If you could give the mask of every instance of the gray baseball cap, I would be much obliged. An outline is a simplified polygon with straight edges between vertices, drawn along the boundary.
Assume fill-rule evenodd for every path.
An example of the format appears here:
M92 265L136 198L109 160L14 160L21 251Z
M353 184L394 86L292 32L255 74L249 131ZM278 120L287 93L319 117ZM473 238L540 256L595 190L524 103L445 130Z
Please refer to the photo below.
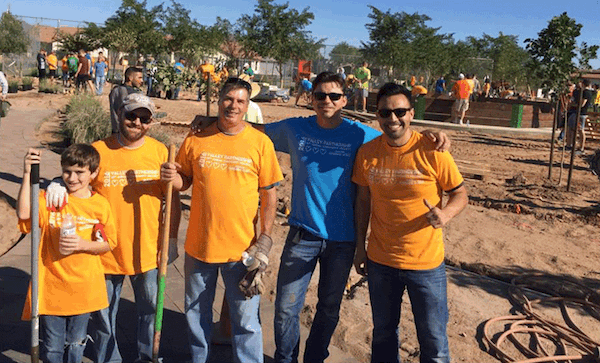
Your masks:
M142 94L138 93L134 93L127 95L124 99L121 107L127 112L133 111L140 108L144 108L150 111L152 116L155 117L155 106L153 102L146 96Z

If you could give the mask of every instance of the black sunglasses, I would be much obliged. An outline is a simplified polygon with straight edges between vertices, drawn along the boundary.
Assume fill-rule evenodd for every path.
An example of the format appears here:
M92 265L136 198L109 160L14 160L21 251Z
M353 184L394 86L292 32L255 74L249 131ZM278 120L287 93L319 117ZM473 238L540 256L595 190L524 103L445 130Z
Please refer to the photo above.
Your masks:
M321 101L325 100L327 98L325 97L329 97L331 101L338 101L344 95L340 93L328 93L320 92L316 92L312 95L314 96L316 100Z
M250 95L252 92L252 88L250 84L246 81L242 79L234 77L233 77L226 79L225 85L228 84L237 84L243 86L248 92Z
M149 124L151 121L152 117L151 115L145 116L139 116L134 112L126 112L125 114L125 118L130 121L134 121L138 118L139 118L141 123L144 124Z
M385 118L389 118L393 112L395 114L397 118L402 118L407 112L411 110L411 108L398 108L394 109L379 109L377 112L380 117Z

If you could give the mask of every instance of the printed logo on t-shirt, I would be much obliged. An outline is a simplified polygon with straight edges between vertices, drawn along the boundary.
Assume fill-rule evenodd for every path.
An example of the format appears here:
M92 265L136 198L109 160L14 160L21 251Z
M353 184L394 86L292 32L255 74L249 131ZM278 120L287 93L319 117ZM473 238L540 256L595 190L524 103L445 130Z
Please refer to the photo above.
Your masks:
M153 169L155 170L138 170L116 171L106 171L104 174L104 187L113 187L130 185L143 183L154 182L160 178L160 174L159 170Z
M422 184L427 181L426 176L418 170L404 169L373 168L372 168L368 172L367 179L371 185L411 185Z
M351 153L352 143L347 143L335 142L305 137L300 136L298 150L310 154L310 153L314 154L335 156L350 157Z
M78 231L90 230L97 224L101 222L97 219L93 219L82 216L74 216L76 228L77 232ZM49 215L49 225L54 228L61 228L62 224L63 215L58 212L51 212Z
M202 152L198 160L198 163L201 168L205 168L219 170L239 171L245 173L250 173L253 165L252 159L245 157L228 155L218 154L207 152Z

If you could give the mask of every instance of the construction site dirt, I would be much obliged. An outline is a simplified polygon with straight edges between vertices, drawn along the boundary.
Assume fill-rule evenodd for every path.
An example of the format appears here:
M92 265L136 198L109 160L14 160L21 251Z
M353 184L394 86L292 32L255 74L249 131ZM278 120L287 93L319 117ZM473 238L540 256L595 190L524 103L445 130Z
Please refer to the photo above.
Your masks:
M536 292L552 294L547 285L561 285L569 281L592 290L583 298L600 303L596 296L600 289L600 179L590 166L600 145L596 142L589 143L585 154L575 157L570 191L566 191L570 153L557 146L552 176L548 178L550 143L549 136L508 136L450 130L444 130L452 140L451 153L464 173L470 201L466 209L443 229L448 270L448 301L450 312L448 331L451 355L456 362L499 362L484 336L484 325L489 319L520 312L509 298L509 284L514 277L536 276L538 283L528 285L532 297L541 297ZM348 287L348 293L342 304L339 324L331 343L363 362L369 362L372 324L367 282L352 270ZM196 114L206 115L206 102L196 102L194 94L184 92L180 101L155 99L159 113L166 113L154 127L157 132L167 134L173 143L180 144L189 131L189 124ZM266 276L267 293L262 298L274 301L279 258L288 229L285 217L291 195L292 175L289 156L278 152L278 157L285 179L278 189L279 211L273 238L275 242ZM404 362L418 362L419 350L408 296L405 292L400 326L401 354ZM30 90L11 99L13 107L26 108L33 104L59 110L68 102L68 95L43 95ZM307 116L314 114L307 108L295 108L293 99L287 103L260 103L266 123L290 117ZM575 324L593 340L600 341L600 322L583 307L572 305ZM11 205L0 200L0 245L16 234L16 219ZM44 144L60 142L52 131L60 127L60 112L41 123L37 137ZM300 320L309 327L317 302L316 269ZM560 320L559 305L543 304L538 308L550 318ZM507 352L516 358L523 357L510 343L503 343ZM504 324L498 324L491 335L497 337L505 329ZM546 347L552 353L561 349L551 343ZM211 114L216 116L218 104L212 103ZM108 111L107 96L99 98ZM377 122L368 122L370 126L378 129ZM190 215L184 208L185 224ZM190 199L183 196L183 203L189 205Z

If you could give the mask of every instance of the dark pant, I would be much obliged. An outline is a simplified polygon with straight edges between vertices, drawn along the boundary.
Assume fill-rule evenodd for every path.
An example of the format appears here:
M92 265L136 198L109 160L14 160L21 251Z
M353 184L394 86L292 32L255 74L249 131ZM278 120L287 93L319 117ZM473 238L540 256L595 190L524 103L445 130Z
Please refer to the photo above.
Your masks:
M339 320L339 311L348 277L353 261L355 249L355 242L339 242L322 239L296 227L291 227L283 251L278 275L274 322L275 328L275 340L276 346L275 361L279 363L297 362L300 336L299 315L303 307L308 286L318 260L320 267L320 276L318 286L318 301L315 315L305 349L304 362L317 363L322 362L329 356L328 347L332 336Z
M450 363L450 358L446 328L449 317L447 303L447 297L445 264L429 270L403 270L376 263L368 259L367 265L369 293L371 303L374 327L372 345L372 363L399 363L399 331L398 326L400 321L402 297L404 290L408 289L421 352L420 363Z

